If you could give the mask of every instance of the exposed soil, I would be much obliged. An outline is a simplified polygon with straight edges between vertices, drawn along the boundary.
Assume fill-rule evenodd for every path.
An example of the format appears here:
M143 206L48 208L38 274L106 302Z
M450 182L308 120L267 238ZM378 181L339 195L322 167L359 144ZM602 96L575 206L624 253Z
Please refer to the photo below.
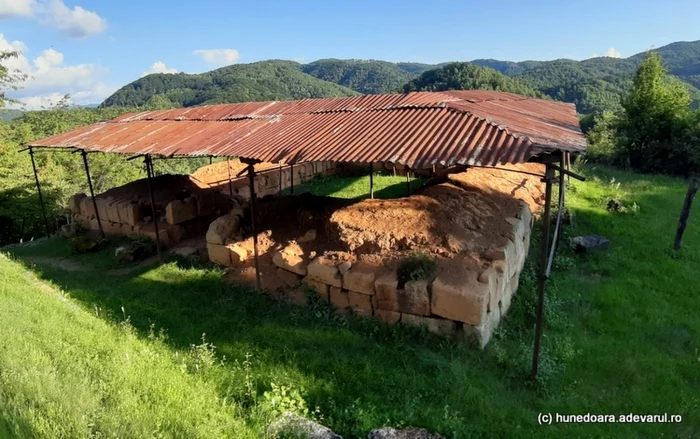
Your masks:
M271 261L274 252L286 246L293 246L294 252L309 259L321 254L339 261L347 260L375 266L395 267L401 259L417 251L430 254L440 262L440 272L455 270L464 273L465 266L484 267L489 264L480 257L488 250L504 246L512 229L505 218L517 216L522 208L519 200L525 201L533 211L538 212L544 197L539 177L491 169L472 168L467 172L451 176L449 182L428 187L411 196L399 199L354 201L312 196L307 194L263 201L258 205L257 214L258 247L263 278L270 278L274 268ZM231 277L250 277L254 282L254 273L249 262L246 266L232 270ZM253 248L249 218L244 223L244 235L249 237L241 244L252 253ZM527 164L510 168L542 175L543 165ZM308 241L299 238L312 229L316 231L316 239Z

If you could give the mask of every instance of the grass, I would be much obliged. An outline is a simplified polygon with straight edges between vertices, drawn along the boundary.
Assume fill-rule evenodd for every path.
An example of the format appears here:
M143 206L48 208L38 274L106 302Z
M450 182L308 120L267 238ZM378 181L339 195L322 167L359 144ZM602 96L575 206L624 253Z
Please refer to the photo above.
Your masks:
M383 425L424 427L451 437L696 437L700 429L700 318L697 274L700 268L700 215L695 207L680 254L670 250L686 187L682 181L658 176L644 176L591 166L581 169L590 179L584 183L573 183L568 202L577 219L565 234L603 234L612 240L608 252L578 256L563 245L547 290L545 335L539 381L527 381L533 335L535 295L534 251L521 278L521 287L495 338L483 352L407 328L383 326L373 321L337 317L323 304L300 308L276 302L262 294L224 282L219 271L171 261L159 266L141 268L127 275L97 276L91 271L69 272L47 265L29 266L40 282L16 262L0 258L0 419L0 436L21 437L260 437L280 405L315 418L347 438L365 437L370 430ZM681 414L684 420L677 424L537 424L539 412L569 414ZM14 258L44 256L73 258L63 240L50 240L37 246L12 249ZM113 257L105 251L79 261L87 267L106 267ZM624 213L608 213L604 206L611 197L637 208ZM64 293L45 287L46 281ZM162 327L168 337L157 336Z
M315 178L300 185L295 187L295 192L299 193L307 191L317 196L325 196L350 199L358 199L369 198L370 179L368 175L365 176L351 177L335 177L337 176ZM413 192L420 188L426 178L419 177L410 177L408 185L405 176L395 176L376 172L373 178L374 192L375 198L383 199L403 197L407 195L409 188ZM288 193L288 189L284 192Z

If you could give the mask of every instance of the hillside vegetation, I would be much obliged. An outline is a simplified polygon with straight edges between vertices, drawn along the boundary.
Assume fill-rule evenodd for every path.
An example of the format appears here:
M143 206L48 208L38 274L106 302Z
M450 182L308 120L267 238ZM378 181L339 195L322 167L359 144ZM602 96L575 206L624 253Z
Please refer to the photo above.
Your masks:
M101 107L132 107L145 105L153 95L162 94L176 107L186 107L198 105L234 102L275 100L292 100L309 98L353 96L360 93L334 83L319 80L301 71L299 64L289 61L266 61L249 64L232 65L201 74L154 74L146 76L123 87L103 102Z
M619 111L621 98L631 84L632 75L646 54L641 53L627 58L598 57L582 61L566 60L513 62L490 59L473 60L471 64L496 70L509 78L500 78L492 73L481 73L482 80L466 81L459 76L466 70L474 74L475 68L444 69L449 65L466 63L446 63L435 65L416 63L395 63L377 60L355 60L323 59L303 65L289 61L269 61L231 66L198 75L177 74L173 75L160 74L144 77L124 87L104 102L102 106L123 106L144 105L153 94L163 94L176 106L188 106L211 103L319 97L348 96L350 89L363 94L392 93L403 90L443 90L446 83L462 88L483 86L489 89L524 90L531 96L533 90L543 96L576 104L579 112L583 114L601 113L606 110ZM673 43L655 50L663 59L670 73L685 83L696 106L700 98L700 41ZM436 73L417 80L419 75L438 69Z

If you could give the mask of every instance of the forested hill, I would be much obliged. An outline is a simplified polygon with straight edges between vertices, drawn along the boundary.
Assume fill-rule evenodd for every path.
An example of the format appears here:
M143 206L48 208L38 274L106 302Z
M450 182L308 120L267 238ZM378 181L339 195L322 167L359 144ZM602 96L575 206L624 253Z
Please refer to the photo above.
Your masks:
M301 64L289 61L266 61L250 64L234 65L198 75L178 74L159 74L146 76L122 88L104 102L102 106L141 106L147 104L152 96L159 95L159 104L171 102L175 106L189 106L210 103L345 96L360 93L392 93L404 90L431 90L444 89L444 84L461 84L461 88L478 86L493 89L524 90L523 95L536 93L559 100L575 103L579 112L587 114L617 108L622 95L631 83L632 74L645 54L641 53L624 59L604 57L578 61L564 59L549 61L527 61L517 62L483 59L471 61L474 65L496 70L479 70L462 63L446 63L435 65L416 63L394 63L385 61L324 59L307 64ZM696 105L700 98L700 41L673 43L655 50L661 55L671 74L688 84ZM457 76L449 77L451 72Z
M176 107L186 107L198 105L234 102L275 100L291 100L307 98L352 96L360 93L331 82L320 80L303 72L300 64L290 61L279 61L275 60L246 64L232 65L201 74L152 74L139 79L123 87L103 102L100 107L130 107L147 105L153 95L160 95L168 100Z

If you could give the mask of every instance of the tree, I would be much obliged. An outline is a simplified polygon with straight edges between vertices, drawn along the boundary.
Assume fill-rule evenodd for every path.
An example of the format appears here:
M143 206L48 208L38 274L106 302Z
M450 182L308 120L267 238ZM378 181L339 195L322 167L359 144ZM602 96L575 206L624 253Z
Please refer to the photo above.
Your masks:
M676 79L667 75L666 69L662 66L660 56L651 51L640 65L633 79L633 83L629 93L622 99L623 115L621 120L622 146L629 164L632 168L645 172L661 172L685 175L688 143L688 131L687 126L690 115L690 96L687 88Z
M682 238L685 231L694 199L700 186L700 110L697 110L689 116L689 122L688 127L689 133L688 138L687 159L688 173L690 182L688 188L681 213L673 247L676 251L682 247Z
M15 102L15 100L5 96L5 92L8 90L15 90L19 88L19 84L27 77L23 73L18 70L6 66L6 61L12 58L17 58L19 54L15 51L0 51L0 108L4 107L6 103Z

